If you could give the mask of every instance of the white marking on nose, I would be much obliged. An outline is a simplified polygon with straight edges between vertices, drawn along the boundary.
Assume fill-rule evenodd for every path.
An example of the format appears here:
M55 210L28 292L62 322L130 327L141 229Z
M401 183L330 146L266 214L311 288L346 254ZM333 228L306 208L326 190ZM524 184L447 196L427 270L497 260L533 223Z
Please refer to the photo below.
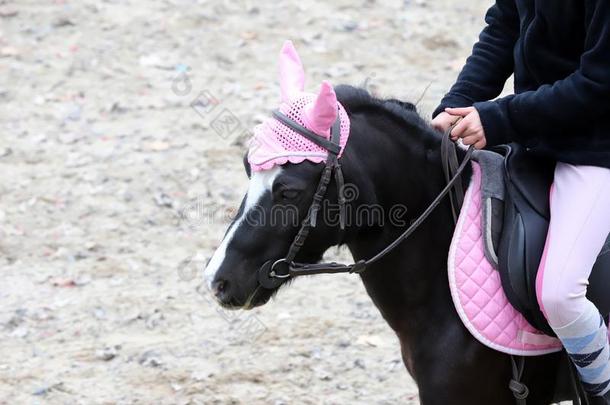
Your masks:
M230 227L226 235L219 246L216 250L204 271L204 279L210 289L213 281L225 258L228 246L246 217L249 211L256 207L259 202L266 191L270 191L276 178L281 172L281 167L275 166L271 169L263 171L253 172L250 180L244 208L239 218L234 221Z

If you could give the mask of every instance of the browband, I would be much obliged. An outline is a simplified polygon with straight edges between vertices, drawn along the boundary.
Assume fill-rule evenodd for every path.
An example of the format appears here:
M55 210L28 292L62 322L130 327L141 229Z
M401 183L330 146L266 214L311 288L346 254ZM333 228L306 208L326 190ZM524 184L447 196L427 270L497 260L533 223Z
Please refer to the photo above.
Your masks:
M274 110L272 113L275 119L306 138L317 145L325 149L334 155L339 155L341 148L339 141L340 133L340 120L339 115L333 125L331 132L331 141L328 140L317 134L305 127L295 122L278 110Z

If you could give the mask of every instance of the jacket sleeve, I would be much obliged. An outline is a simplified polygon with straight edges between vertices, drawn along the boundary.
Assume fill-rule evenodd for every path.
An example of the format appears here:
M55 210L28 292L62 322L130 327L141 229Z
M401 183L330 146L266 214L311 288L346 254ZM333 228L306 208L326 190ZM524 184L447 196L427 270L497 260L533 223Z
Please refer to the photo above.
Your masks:
M434 112L433 118L448 107L461 107L472 106L475 102L493 99L500 94L508 77L512 74L514 67L513 51L519 34L519 19L516 7L515 0L499 0L488 10L485 20L487 25L480 34L479 41L474 45L472 53L451 89Z
M588 29L585 39L585 50L581 57L579 69L567 77L552 84L544 85L534 91L530 91L487 102L475 103L475 107L479 113L486 135L488 145L491 146L515 141L525 143L536 138L542 139L563 136L586 136L587 132L582 129L590 126L590 123L606 118L610 112L610 2L606 0L587 0Z

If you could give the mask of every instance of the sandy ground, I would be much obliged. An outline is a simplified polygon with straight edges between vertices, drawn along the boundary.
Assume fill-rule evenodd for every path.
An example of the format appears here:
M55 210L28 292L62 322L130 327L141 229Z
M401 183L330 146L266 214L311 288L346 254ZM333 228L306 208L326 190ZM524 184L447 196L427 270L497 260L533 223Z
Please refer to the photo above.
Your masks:
M428 115L456 75L483 23L482 17L491 0L318 1L302 0L297 2L200 0L0 1L0 404L417 404L417 390L400 362L397 341L374 307L356 277L324 276L299 281L266 306L250 312L224 312L211 302L196 271L219 242L231 214L239 202L247 184L240 160L248 130L277 104L276 57L284 38L293 38L306 65L310 91L325 77L334 83L365 84L377 94L418 102L421 113Z

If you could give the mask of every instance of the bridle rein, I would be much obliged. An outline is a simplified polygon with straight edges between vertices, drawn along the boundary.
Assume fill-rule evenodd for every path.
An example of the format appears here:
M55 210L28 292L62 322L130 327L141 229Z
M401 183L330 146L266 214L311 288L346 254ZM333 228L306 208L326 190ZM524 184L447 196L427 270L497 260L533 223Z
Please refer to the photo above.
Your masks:
M329 140L318 135L276 110L272 113L275 119L319 146L327 150L328 156L318 184L306 217L303 221L300 229L289 248L287 255L283 258L275 261L267 261L258 271L258 281L261 286L268 289L275 289L287 280L295 277L318 274L354 273L358 274L364 272L368 266L378 261L390 253L413 233L429 216L447 195L451 197L454 220L457 212L453 200L459 200L459 193L450 194L454 187L461 190L461 176L471 159L475 147L471 145L458 168L454 144L448 140L453 126L445 133L442 146L443 167L447 181L446 185L443 189L418 218L398 237L386 247L371 258L347 265L333 262L312 264L294 262L296 256L304 244L312 228L316 227L318 213L334 172L338 193L340 229L344 230L346 221L345 212L344 179L339 159L340 147L340 119L339 115L331 128Z

